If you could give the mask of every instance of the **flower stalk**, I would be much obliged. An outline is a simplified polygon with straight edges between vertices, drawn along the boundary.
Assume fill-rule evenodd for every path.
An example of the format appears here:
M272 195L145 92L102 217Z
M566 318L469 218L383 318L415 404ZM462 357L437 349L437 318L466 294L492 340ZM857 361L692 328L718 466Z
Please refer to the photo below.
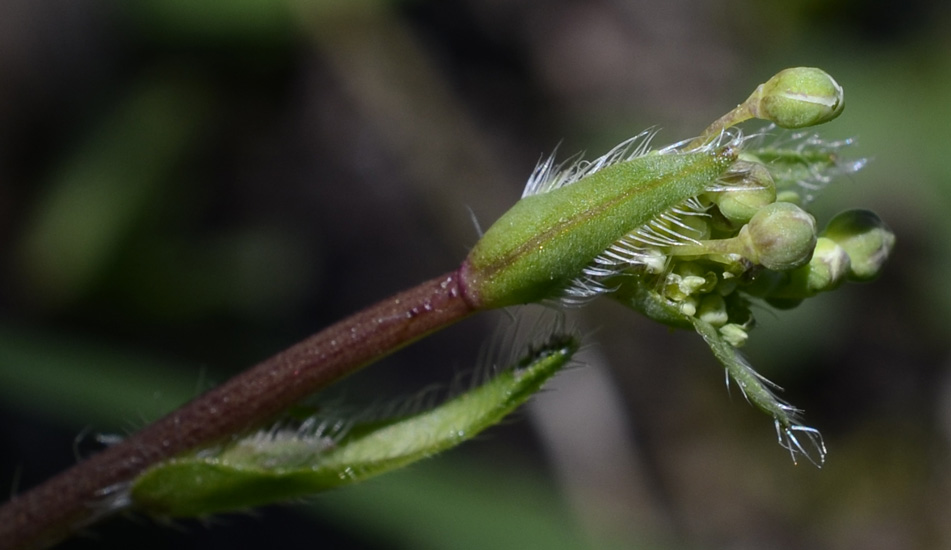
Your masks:
M430 280L357 313L264 361L116 444L76 465L28 492L14 497L0 508L0 548L43 548L54 544L80 528L130 506L127 489L130 482L148 468L182 453L204 446L212 446L273 420L275 416L316 391L414 341L464 318L474 312L461 287L456 272Z

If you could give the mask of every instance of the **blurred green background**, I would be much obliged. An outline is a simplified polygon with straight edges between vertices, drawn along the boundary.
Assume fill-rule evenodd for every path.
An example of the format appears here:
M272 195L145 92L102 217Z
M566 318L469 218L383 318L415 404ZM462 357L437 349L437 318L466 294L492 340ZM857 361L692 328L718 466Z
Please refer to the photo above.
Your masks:
M854 154L873 159L866 169L827 188L815 207L821 223L846 206L875 209L899 235L895 257L880 281L850 286L788 312L761 311L747 354L825 436L830 452L826 467L795 466L776 444L770 420L724 389L721 369L696 335L669 332L606 300L571 315L590 343L583 369L571 370L513 421L451 453L378 480L318 497L312 504L165 526L135 517L113 520L63 548L411 548L894 549L951 547L951 330L951 294L945 281L951 269L951 9L939 2L786 1L524 1L140 0L135 2L7 0L0 4L0 492L26 490L104 444L95 434L125 434L216 383L358 308L457 266L477 237L473 216L486 227L514 201L538 158L559 146L564 157L582 149L595 155L652 124L663 128L658 144L691 137L779 69L796 65L822 66L847 90L844 116L821 129L827 138L857 137ZM331 394L350 403L379 404L470 369L498 319L488 315L467 321L353 376Z

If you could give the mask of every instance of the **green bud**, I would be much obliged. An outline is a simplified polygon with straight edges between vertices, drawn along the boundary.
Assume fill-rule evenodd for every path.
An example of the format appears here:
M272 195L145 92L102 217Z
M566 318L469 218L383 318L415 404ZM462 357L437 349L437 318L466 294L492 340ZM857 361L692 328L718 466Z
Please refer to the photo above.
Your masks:
M748 341L749 335L747 329L741 325L734 323L729 323L719 328L719 332L723 339L730 345L735 348L742 347Z
M844 91L830 75L818 68L798 67L783 70L758 87L747 101L751 113L754 117L770 121L781 127L791 129L802 128L824 123L836 118L844 109Z
M762 163L738 161L727 176L721 179L724 190L709 194L710 200L715 203L724 217L738 227L748 222L760 209L776 201L776 188L768 169Z
M844 249L832 240L824 237L818 237L811 260L807 264L788 272L765 272L760 274L753 283L744 289L750 294L764 298L777 309L789 309L796 306L804 299L821 292L834 290L846 280L850 270L850 259Z
M715 327L722 327L728 322L729 318L724 298L717 293L705 295L701 300L697 312L697 317Z
M733 276L741 275L752 264L761 265L773 271L788 271L806 264L811 258L816 241L815 219L795 204L776 202L759 209L749 222L743 226L735 237L701 241L667 248L669 256L685 259L704 258L727 265L723 276L729 273Z
M849 256L843 248L832 240L821 236L817 241L813 256L806 268L807 272L806 281L806 290L812 293L833 290L839 286L846 278L850 271L851 262Z
M747 249L744 257L754 263L776 271L787 271L806 264L811 258L816 241L815 219L808 213L792 203L777 202L762 208L739 233L738 238L746 244Z
M694 147L708 142L727 129L754 117L772 122L781 128L794 129L803 128L824 123L836 118L844 108L844 91L833 78L818 68L799 67L782 70L764 83L759 85L746 100L711 124L690 144Z
M717 278L714 273L692 262L678 264L674 270L666 276L665 295L675 301L684 301L689 297L711 291L717 285Z
M849 281L868 281L877 277L895 244L895 235L875 213L868 210L855 209L840 213L831 220L823 232L823 236L833 241L843 248L850 260Z

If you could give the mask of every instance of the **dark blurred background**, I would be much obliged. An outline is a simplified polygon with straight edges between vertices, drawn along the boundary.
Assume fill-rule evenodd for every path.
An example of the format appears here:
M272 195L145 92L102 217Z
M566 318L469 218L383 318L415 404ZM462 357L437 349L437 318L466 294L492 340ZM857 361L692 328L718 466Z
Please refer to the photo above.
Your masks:
M794 0L770 4L746 0L544 1L146 0L6 0L0 4L0 493L25 490L100 447L96 434L125 434L244 368L367 304L456 267L477 237L473 216L486 227L516 200L536 161L559 145L563 157L582 149L594 156L650 125L662 127L658 145L691 137L782 67L822 66L844 86L848 102L843 117L821 129L828 138L858 137L854 154L873 159L864 171L830 186L814 206L820 223L847 206L875 209L898 233L898 247L884 277L869 285L852 285L787 312L762 311L746 353L825 436L830 455L824 469L793 463L775 441L771 421L724 388L722 370L696 335L670 332L605 299L571 315L587 339L586 368L568 371L519 416L460 449L386 477L317 497L311 504L167 525L131 516L99 525L63 548L415 548L898 549L951 547L951 376L951 289L951 166L947 152L951 130L951 14L945 3ZM396 354L331 390L336 399L374 406L470 370L499 317L479 316Z

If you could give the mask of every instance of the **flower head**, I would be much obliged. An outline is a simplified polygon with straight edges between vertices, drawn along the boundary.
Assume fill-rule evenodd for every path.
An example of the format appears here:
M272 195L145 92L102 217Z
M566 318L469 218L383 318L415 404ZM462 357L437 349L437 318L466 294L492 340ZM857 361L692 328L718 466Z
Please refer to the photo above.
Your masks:
M555 299L566 305L577 305L605 293L661 323L698 331L750 402L773 417L781 443L794 455L802 454L821 465L826 450L817 431L798 423L798 410L774 396L773 386L754 371L735 349L744 344L754 323L751 305L756 300L788 308L818 293L836 288L844 280L869 280L879 272L893 246L895 237L874 213L856 210L836 218L819 234L815 218L805 209L818 191L837 176L853 173L864 165L864 160L844 160L840 153L851 141L827 142L814 133L778 131L776 127L803 128L835 119L844 107L842 88L828 75L815 68L786 69L758 87L748 100L716 121L697 138L650 150L654 130L642 133L595 160L556 164L552 157L537 165L520 201L485 233L464 262L462 274L471 301L482 308ZM734 125L754 117L773 123L764 129L747 136ZM811 456L802 441L810 441L817 456Z
M821 466L826 452L819 432L800 423L798 410L775 396L775 387L755 372L737 350L747 341L755 322L751 305L759 301L781 308L789 308L821 292L833 290L846 280L869 280L881 270L894 244L894 235L876 215L868 211L849 211L834 218L821 233L813 216L804 209L815 190L838 174L854 172L863 163L841 161L837 155L844 144L825 145L813 135L793 134L764 147L762 137L740 140L738 158L707 192L669 210L632 232L637 243L637 253L628 253L628 267L599 283L613 291L610 296L658 321L679 328L691 328L701 335L749 401L773 417L781 443L795 457L801 454ZM680 228L683 238L664 241L636 237L645 234L671 234L670 228ZM809 180L790 169L797 164L809 167Z

